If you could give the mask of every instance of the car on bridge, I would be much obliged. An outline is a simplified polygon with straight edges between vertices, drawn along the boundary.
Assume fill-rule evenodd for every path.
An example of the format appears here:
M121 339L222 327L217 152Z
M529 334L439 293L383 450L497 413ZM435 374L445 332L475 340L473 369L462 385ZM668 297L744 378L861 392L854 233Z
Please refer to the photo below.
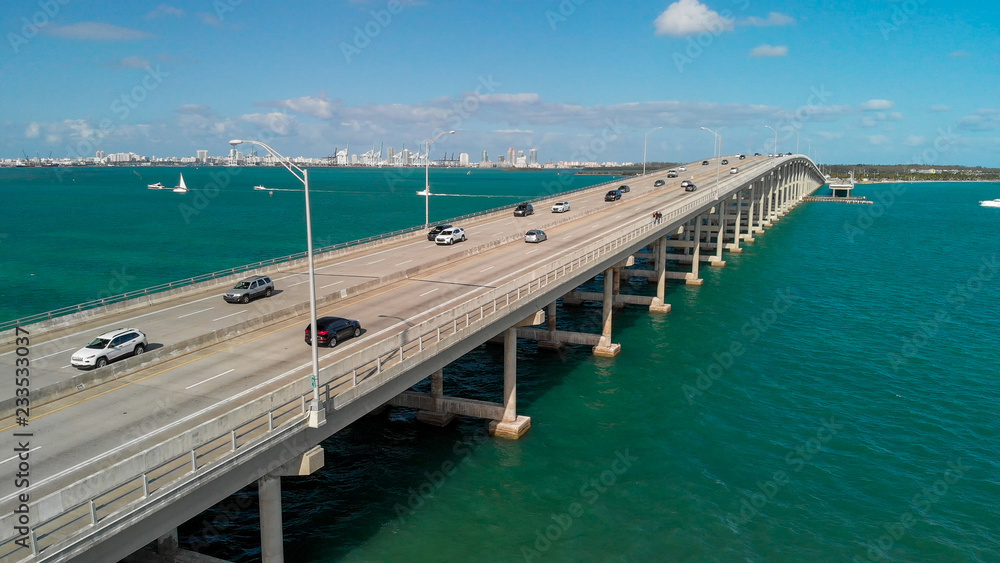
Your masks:
M562 213L567 212L571 209L571 205L569 201L560 201L562 202L557 202L552 206L551 211L554 213Z
M721 162L722 165L726 165L730 163L729 162L728 159L722 159Z
M225 301L231 303L240 303L245 304L258 297L270 297L274 291L274 283L268 276L254 276L241 281L223 295Z
M453 225L447 224L444 224L433 227L428 233L426 238L430 241L435 241L438 234L445 230L453 227Z
M539 243L547 240L547 236L545 232L539 229L533 229L528 231L525 235L525 243Z
M662 179L659 179L654 182L654 187L659 187L664 185L665 183L666 182Z
M747 156L743 154L739 154L738 156L739 160L744 160L746 157Z
M704 160L703 162L702 160L702 165L708 166L709 162L708 160Z
M331 316L328 316L317 319L317 344L321 346L334 347L337 343L353 337L360 337L362 330L359 321L345 318ZM307 344L311 345L311 323L306 325L304 337Z
M667 177L670 178L676 178L678 175L678 171L673 169L669 170L668 169Z
M618 191L622 192L623 193L629 193L630 191L630 186L628 185L620 185L618 189Z
M462 242L467 240L466 234L464 229L460 227L450 227L440 232L435 239L436 244L441 245L451 245L457 242Z
M732 167L730 170L730 174L737 174L739 171L738 167Z
M142 354L148 346L148 341L146 335L137 329L131 328L120 328L98 336L86 346L73 354L71 358L71 364L79 369L100 368L120 358L130 355L136 356Z
M533 214L533 206L529 203L522 203L517 205L512 214L516 217L525 217Z
M617 201L621 199L622 195L621 191L617 190L611 190L605 194L605 201Z
M687 192L694 192L697 188L697 186L693 183L688 181L688 185L684 186L684 190Z

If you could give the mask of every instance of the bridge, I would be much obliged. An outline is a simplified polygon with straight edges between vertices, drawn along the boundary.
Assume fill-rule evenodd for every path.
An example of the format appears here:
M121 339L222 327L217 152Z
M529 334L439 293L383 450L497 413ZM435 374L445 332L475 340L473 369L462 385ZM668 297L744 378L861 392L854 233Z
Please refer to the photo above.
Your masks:
M457 415L483 418L497 437L516 439L529 430L532 419L517 411L516 340L525 337L552 349L568 344L591 346L594 354L611 357L623 352L613 333L614 308L628 304L646 307L653 315L670 312L665 293L667 278L699 285L702 265L725 266L725 252L736 253L825 182L814 162L799 154L734 161L738 172L692 163L674 179L661 171L628 180L632 189L620 201L604 202L603 194L619 181L538 199L534 217L512 217L510 207L463 218L469 241L438 247L418 229L316 251L319 314L360 319L365 333L322 353L318 384L323 411L311 418L307 407L313 393L309 348L302 340L309 319L303 256L218 274L77 308L71 315L45 315L0 333L0 362L7 366L27 365L31 403L27 426L17 425L18 396L10 383L3 393L3 430L14 447L0 462L5 479L0 485L0 562L186 560L210 560L179 549L176 527L256 480L259 488L263 561L282 562L281 477L315 473L325 463L319 443L368 413L388 406L418 409L418 419L443 426ZM443 395L443 368L489 340L504 345L503 396L499 403ZM132 325L150 335L148 352L83 374L68 366L70 354L97 332ZM568 306L585 300L601 302L600 334L556 330L557 300ZM276 295L246 304L225 304L220 294L250 272L266 274L276 280ZM656 285L655 297L620 293L622 275L645 277ZM525 230L544 228L549 240L535 246L522 243ZM573 203L568 213L548 213L548 205L564 199ZM580 285L602 277L603 292L582 292ZM414 392L413 385L431 378L429 393ZM698 191L683 191L681 180L694 180ZM637 258L650 268L630 268Z

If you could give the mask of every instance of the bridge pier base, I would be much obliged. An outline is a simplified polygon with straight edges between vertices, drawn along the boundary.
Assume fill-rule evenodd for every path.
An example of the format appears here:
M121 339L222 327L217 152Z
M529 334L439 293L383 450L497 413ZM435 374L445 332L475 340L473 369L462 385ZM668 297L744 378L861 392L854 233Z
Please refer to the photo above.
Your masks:
M671 309L671 305L664 302L665 300L665 285L666 273L665 269L667 237L662 237L657 240L656 246L655 263L655 271L657 279L657 290L656 294L649 306L649 311L656 313L669 313Z
M503 416L501 420L494 420L489 423L489 430L492 435L508 439L518 439L526 433L530 427L530 418L525 416L517 416L516 411L516 364L517 342L517 327L510 327L504 333L504 395Z
M703 281L699 276L700 251L701 241L701 237L702 215L694 218L695 226L694 241L692 259L692 271L685 276L687 285L702 285Z
M604 296L602 310L602 334L598 345L593 348L593 352L596 356L612 358L618 355L621 350L621 345L612 342L612 312L614 307L613 290L613 281L614 279L613 268L608 268L604 274Z

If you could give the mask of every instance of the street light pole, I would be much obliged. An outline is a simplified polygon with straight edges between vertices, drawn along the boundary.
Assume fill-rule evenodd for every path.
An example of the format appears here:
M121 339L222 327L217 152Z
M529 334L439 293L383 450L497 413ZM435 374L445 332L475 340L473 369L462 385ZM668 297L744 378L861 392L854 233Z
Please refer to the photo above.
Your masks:
M774 141L774 155L776 156L778 155L777 146L777 134L778 136L776 129L770 126L766 125L764 126L769 129L770 129L774 132L775 136Z
M654 131L662 128L662 126L659 126L653 129L652 129L645 134L644 142L643 163L643 176L646 172L646 151L648 139L648 135Z
M312 400L309 406L309 414L308 427L317 428L325 423L325 409L320 400L318 384L319 372L317 321L317 313L313 243L308 173L306 169L301 168L263 142L259 141L234 139L228 142L233 146L245 143L260 146L276 159L303 184L305 196L305 208L307 240L308 274L310 302L310 324L312 367L312 387L313 393Z
M747 154L749 155L753 152L752 149L752 144L753 138L756 134L755 132L751 133L748 144L748 149Z
M799 132L800 131L796 130L796 154L799 154Z
M455 129L450 131L445 131L440 133L427 143L426 147L425 166L425 190L422 192L416 192L420 195L424 195L425 199L425 228L429 228L429 197L430 193L429 180L429 153L430 147L437 139L446 134L452 134L456 133Z
M718 199L720 175L721 163L721 135L706 127L702 127L700 128L712 133L715 137L717 168L717 172L715 188L715 195Z

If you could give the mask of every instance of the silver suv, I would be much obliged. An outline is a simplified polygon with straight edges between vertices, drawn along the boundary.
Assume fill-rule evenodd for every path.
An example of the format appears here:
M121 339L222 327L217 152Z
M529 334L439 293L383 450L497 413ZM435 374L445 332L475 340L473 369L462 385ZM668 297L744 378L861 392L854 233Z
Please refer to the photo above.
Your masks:
M128 355L140 355L146 350L148 343L145 333L133 328L120 328L100 335L83 348L74 353L71 358L71 364L79 369L100 368L121 357Z
M260 296L269 297L273 294L274 288L274 283L268 276L253 276L238 283L235 287L224 294L225 301L232 303L241 303L245 304Z

